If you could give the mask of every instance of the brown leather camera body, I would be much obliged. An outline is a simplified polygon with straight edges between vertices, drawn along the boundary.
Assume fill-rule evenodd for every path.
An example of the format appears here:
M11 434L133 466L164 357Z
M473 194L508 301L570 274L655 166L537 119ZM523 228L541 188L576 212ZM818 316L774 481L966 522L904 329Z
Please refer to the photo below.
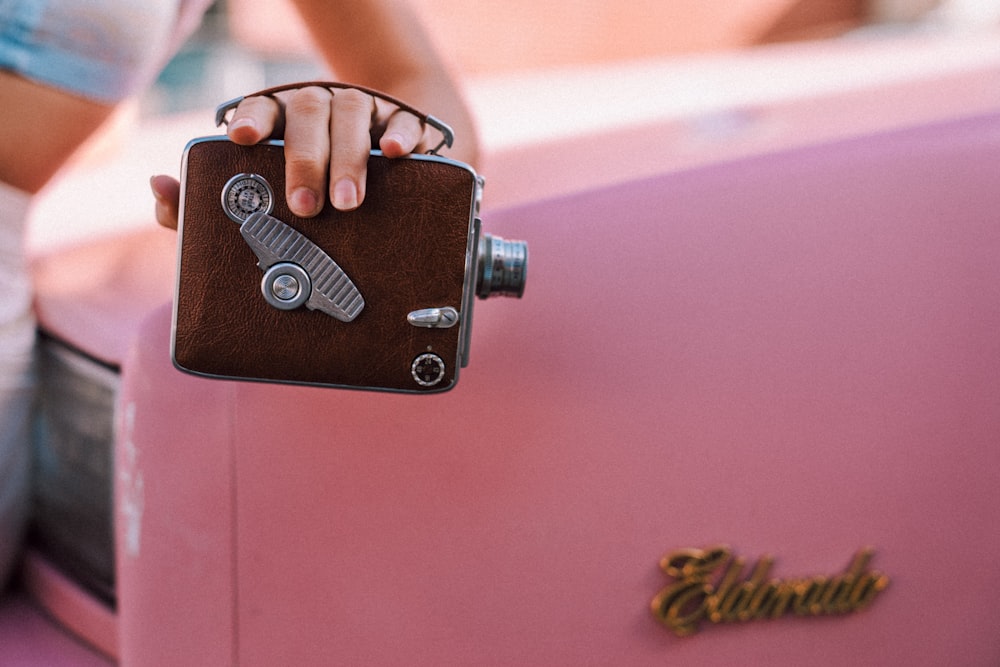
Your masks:
M428 154L390 160L374 150L369 160L366 200L355 212L340 212L328 205L313 219L295 217L284 202L285 183L283 145L279 142L240 147L224 137L208 137L191 141L184 152L179 237L179 264L173 323L172 358L178 369L209 377L424 393L452 389L464 364L471 312L478 225L475 217L480 182L474 170L462 163ZM271 215L318 246L343 270L363 297L364 306L352 321L343 321L304 306L289 310L277 309L263 297L259 259L241 233L241 224L226 215L224 192L232 178L241 174L258 176L269 184L274 196ZM459 316L455 325L446 328L412 323L411 313L444 308ZM419 363L427 358L436 360L429 379Z

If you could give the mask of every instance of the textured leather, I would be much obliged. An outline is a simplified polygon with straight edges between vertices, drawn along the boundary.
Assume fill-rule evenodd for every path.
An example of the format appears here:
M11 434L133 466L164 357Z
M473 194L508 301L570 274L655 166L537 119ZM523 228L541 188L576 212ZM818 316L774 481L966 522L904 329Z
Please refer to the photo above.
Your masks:
M408 391L438 391L451 388L457 380L461 337L471 318L463 316L463 324L450 329L418 329L407 322L407 314L418 309L449 306L462 310L467 260L472 250L472 213L476 192L476 173L461 163L430 156L389 160L374 151L369 162L366 198L359 210L338 212L328 204L315 219L294 217L284 201L284 148L277 142L249 147L235 145L221 136L192 141L185 152L179 242L179 267L174 315L173 360L181 370L217 377ZM320 312L301 308L285 312L268 305L261 293L262 271L253 252L240 235L240 225L226 215L220 201L227 180L240 173L258 173L273 187L275 204L272 214L316 243L346 271L365 298L365 308L353 322L344 323ZM432 388L420 387L410 374L413 359L429 350L446 362L445 378Z

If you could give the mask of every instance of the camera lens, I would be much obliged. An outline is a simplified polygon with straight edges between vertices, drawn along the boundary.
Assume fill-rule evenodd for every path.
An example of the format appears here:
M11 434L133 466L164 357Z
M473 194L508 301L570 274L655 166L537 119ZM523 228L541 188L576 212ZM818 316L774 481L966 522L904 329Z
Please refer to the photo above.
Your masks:
M476 292L479 297L484 299L494 295L512 296L520 298L523 294L526 280L527 262L527 244L523 241L509 240L483 233L479 241Z

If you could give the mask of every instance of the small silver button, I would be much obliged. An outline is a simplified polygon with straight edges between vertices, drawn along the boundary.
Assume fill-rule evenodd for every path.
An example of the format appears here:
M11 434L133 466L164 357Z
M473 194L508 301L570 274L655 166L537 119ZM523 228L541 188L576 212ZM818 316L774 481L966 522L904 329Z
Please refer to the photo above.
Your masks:
M455 308L449 307L442 308L431 308L414 311L408 314L407 321L412 325L417 327L446 329L455 326L459 320L459 313Z

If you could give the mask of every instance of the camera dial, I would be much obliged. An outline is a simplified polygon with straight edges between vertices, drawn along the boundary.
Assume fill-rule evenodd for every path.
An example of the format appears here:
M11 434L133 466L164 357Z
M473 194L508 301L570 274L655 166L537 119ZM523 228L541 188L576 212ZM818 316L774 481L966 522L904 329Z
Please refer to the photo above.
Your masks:
M238 223L242 223L252 214L258 212L271 213L274 206L274 196L272 188L264 178L256 174L242 173L234 176L224 186L222 194L222 205L228 217Z
M411 375L418 385L425 387L431 387L436 385L444 378L446 369L443 359L438 355L431 353L425 353L418 356L413 362L411 366Z

